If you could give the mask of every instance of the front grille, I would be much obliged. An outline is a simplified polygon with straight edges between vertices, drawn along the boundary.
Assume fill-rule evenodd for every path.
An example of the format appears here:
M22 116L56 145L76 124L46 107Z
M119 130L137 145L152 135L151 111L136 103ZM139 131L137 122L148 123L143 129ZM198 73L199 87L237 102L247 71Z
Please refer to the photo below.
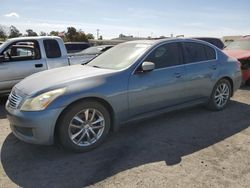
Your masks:
M17 109L22 100L22 97L18 95L13 92L12 91L10 95L9 96L9 100L8 98L9 102L8 104L9 106L10 107L14 109Z

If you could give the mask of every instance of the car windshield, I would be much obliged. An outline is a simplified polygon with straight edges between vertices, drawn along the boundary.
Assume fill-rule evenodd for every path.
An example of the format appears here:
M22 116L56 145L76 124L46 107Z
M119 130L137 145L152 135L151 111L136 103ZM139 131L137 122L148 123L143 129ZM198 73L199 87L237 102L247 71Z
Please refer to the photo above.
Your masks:
M89 63L88 65L102 68L119 70L128 67L133 64L135 60L141 56L151 45L152 44L138 43L122 43L112 48L96 58Z
M105 47L90 47L78 53L79 54L97 54L101 52Z
M238 40L240 41L236 41L229 44L225 49L228 50L250 50L250 40Z

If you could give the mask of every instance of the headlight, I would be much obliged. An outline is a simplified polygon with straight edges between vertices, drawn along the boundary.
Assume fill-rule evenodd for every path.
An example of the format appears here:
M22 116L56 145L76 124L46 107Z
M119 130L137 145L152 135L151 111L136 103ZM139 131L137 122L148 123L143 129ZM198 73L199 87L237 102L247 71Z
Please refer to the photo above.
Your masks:
M26 99L21 107L20 111L39 111L43 110L53 101L58 97L64 93L65 92L65 88L61 88L63 89L59 89L47 92L40 95L36 97L32 98Z

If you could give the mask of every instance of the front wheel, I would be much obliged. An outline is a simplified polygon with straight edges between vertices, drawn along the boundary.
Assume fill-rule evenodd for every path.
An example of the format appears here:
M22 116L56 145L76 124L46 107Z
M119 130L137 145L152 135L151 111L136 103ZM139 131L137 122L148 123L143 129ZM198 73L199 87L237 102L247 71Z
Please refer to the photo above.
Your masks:
M214 88L212 93L210 97L210 100L208 104L208 108L212 110L223 110L226 106L230 100L231 95L232 91L232 88L230 83L227 79L223 79L219 81L218 81Z
M92 101L85 101L78 103L71 106L65 111L59 120L57 127L59 135L59 140L63 147L72 151L79 152L83 152L88 151L96 147L102 143L107 135L110 129L110 125L111 123L110 118L110 114L104 106L98 102Z

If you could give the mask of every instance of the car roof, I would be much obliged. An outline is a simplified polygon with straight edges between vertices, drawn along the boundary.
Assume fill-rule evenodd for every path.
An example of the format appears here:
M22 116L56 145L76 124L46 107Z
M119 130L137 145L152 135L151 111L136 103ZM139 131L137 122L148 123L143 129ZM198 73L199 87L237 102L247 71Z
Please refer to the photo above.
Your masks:
M104 47L102 48L109 47L113 47L115 45L99 45L95 46L92 46L89 48L94 47L98 47L96 48L100 47Z
M34 36L30 37L20 37L8 39L8 41L18 41L21 40L19 41L34 40L49 39L62 39L60 37L54 36Z
M199 40L200 39L188 38L168 38L166 39L150 40L140 40L125 42L127 43L144 44L148 44L154 46L152 45L156 45L167 42L190 42L201 43L207 45L211 46L209 47L213 47L215 46L205 41Z
M195 39L215 39L222 40L220 38L214 37L192 37Z

